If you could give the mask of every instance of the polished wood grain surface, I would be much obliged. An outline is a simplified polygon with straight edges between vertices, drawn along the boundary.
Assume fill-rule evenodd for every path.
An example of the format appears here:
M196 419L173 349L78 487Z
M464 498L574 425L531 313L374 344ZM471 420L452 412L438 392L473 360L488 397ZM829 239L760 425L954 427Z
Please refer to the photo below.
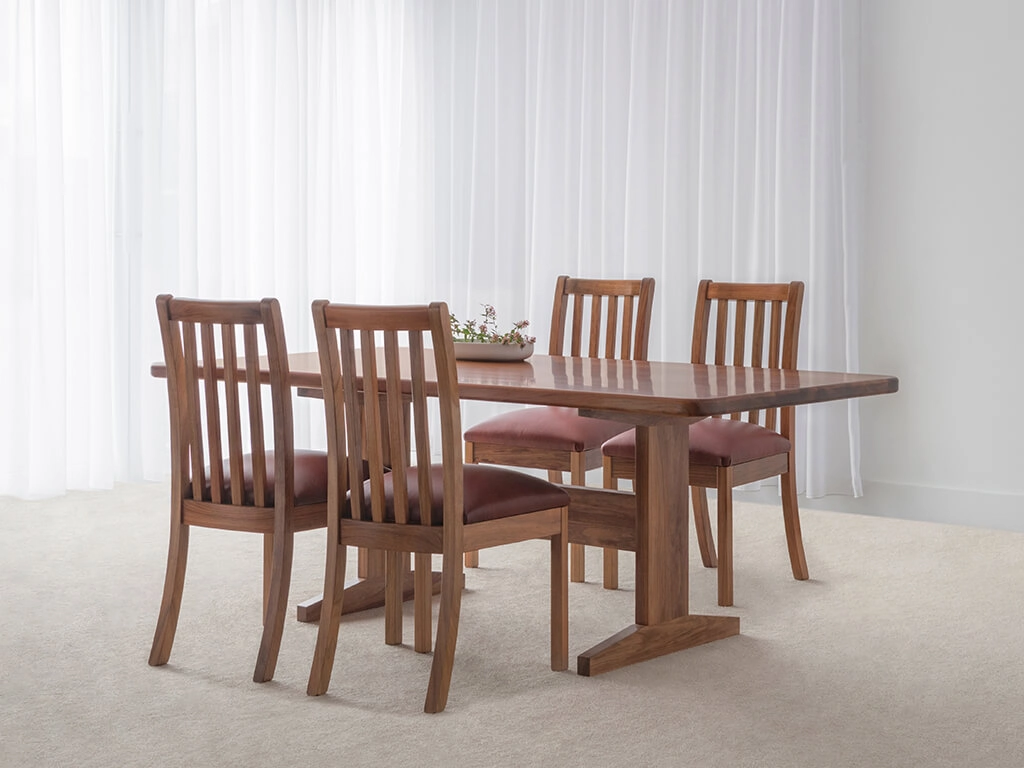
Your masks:
M668 417L716 415L776 406L797 405L897 392L899 380L894 376L831 372L770 369L668 362L615 360L534 355L526 361L513 363L458 361L459 394L462 399L525 404L546 404L609 412L604 416L639 423L638 416ZM290 380L298 387L320 389L319 368L315 353L290 354Z
M594 412L607 411L606 417L639 423L646 417L706 416L775 406L798 405L898 392L898 377L883 375L798 370L794 371L670 362L613 360L534 355L526 361L513 363L457 361L459 392L461 399L524 404L545 404L580 408ZM320 372L316 353L290 353L289 379L293 386L310 390L320 390ZM162 363L152 367L153 376L166 376ZM427 381L428 394L436 395L436 379Z

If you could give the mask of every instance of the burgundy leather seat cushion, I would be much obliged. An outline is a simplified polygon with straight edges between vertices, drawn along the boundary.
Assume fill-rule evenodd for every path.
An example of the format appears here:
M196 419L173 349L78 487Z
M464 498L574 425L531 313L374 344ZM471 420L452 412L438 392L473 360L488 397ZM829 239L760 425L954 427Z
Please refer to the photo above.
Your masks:
M725 467L788 452L791 446L790 441L777 433L762 426L743 421L711 418L690 425L690 464ZM601 451L608 456L623 458L635 458L635 430L630 430L604 443Z
M510 517L520 514L565 506L569 503L568 494L556 485L522 472L488 465L464 465L464 523L473 523ZM432 523L439 525L443 522L443 466L434 464L431 468L432 490ZM406 485L409 496L411 520L418 523L420 519L419 489L416 468L409 468L406 473ZM386 520L394 520L393 474L385 475ZM369 502L370 485L368 480L364 484L365 499Z
M545 406L524 409L507 413L487 420L466 431L464 438L470 442L496 444L537 449L547 449L580 452L599 448L605 441L629 429L628 425L595 418L579 416L575 408Z
M302 505L322 503L327 501L327 456L326 452L307 450L296 450L294 454L294 471L295 505ZM254 505L252 458L250 454L244 454L243 461L245 498L244 505ZM275 484L275 459L273 451L266 451L267 473L267 506L273 503ZM230 503L231 494L228 476L230 468L225 464L225 481L222 487L222 500L226 503ZM207 476L207 487L204 493L204 500L210 501L212 497ZM190 490L187 497L191 497Z

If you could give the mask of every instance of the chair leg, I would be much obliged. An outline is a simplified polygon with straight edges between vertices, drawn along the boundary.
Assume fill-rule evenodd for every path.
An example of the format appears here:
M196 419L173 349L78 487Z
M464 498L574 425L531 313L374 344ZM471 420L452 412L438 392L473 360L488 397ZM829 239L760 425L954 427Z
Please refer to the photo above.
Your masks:
M703 565L708 568L715 568L718 564L718 559L716 553L713 533L711 529L706 489L691 485L691 495L695 529Z
M791 468L789 472L784 473L780 476L784 522L792 570L794 578L798 580L807 580L809 576L802 539L797 498L795 473ZM790 467L794 467L792 454L790 460Z
M280 647L287 610L292 567L294 536L292 531L278 530L273 537L274 542L272 575L270 581L270 592L261 642L253 678L254 682L266 682L273 678Z
M466 568L475 568L479 567L479 551L468 551L464 553L464 564ZM471 464L475 463L475 444L471 442L466 442L464 446L464 463Z
M718 468L717 476L718 542L718 605L723 606L733 606L733 528L732 467Z
M189 534L189 526L180 523L177 514L171 524L168 556L163 593L158 619L148 663L153 666L165 665L169 659L175 635L179 614L187 561Z
M603 547L603 585L605 589L612 590L618 589L619 564L618 550L611 547ZM603 461L603 485L605 489L618 490L618 480L613 474L611 457L604 456Z
M568 667L568 512L568 508L561 508L561 532L551 538L551 668L554 671L565 671Z
M401 645L403 640L403 590L404 566L407 560L407 555L401 552L393 551L386 551L385 559L385 643L389 645Z
M451 681L461 605L462 583L462 554L460 542L451 555L445 555L442 570L442 582L438 626L430 677L423 710L428 713L435 713L443 711L446 705Z
M262 621L265 625L267 619L271 590L271 584L273 572L273 566L274 538L273 533L268 533L263 535L263 590Z
M577 583L583 583L586 579L586 558L584 545L573 543L570 547L570 581ZM570 459L570 484L574 486L586 486L586 481L584 459L584 453L572 453ZM561 483L562 479L561 472L554 473L548 472L552 482Z
M432 572L431 555L418 553L415 556L414 593L414 648L417 653L429 653L432 648Z
M326 560L324 589L315 650L307 687L307 694L313 696L325 694L329 686L335 657L343 600L347 550L346 546L329 543Z

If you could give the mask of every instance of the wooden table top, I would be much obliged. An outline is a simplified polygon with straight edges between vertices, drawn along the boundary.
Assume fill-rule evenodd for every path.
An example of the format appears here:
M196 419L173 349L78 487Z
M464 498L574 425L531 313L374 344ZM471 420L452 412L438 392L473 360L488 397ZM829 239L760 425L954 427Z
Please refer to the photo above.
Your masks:
M525 404L567 406L586 410L677 417L698 417L778 406L814 403L897 392L898 380L895 376L812 371L792 371L668 362L559 357L535 354L523 362L458 362L459 392L461 399ZM289 355L290 377L295 386L314 390L321 386L317 353L294 353Z

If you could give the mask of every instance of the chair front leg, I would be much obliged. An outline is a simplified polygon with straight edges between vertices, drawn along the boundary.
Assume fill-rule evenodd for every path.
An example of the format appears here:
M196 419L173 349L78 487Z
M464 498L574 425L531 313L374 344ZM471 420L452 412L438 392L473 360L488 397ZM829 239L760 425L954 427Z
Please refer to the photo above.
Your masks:
M261 642L253 678L254 682L265 682L273 678L280 647L284 624L287 611L293 555L294 533L279 526L273 537L273 559L269 597Z
M568 667L568 522L568 508L561 508L561 532L551 538L551 668L554 671L565 671Z
M323 695L328 690L334 662L343 604L345 570L346 572L347 547L343 544L339 545L329 541L327 551L324 588L315 650L307 687L307 694L311 696Z
M718 605L729 606L733 605L733 520L732 483L733 473L731 467L720 467L717 471L718 549Z
M172 519L163 593L158 619L148 663L152 666L160 666L166 664L170 656L179 615L187 562L189 535L189 526L180 522L180 508L176 515L172 515Z
M429 713L435 713L443 711L446 705L449 691L457 641L463 579L461 546L457 546L455 551L443 557L441 594L437 634L431 672L423 711Z

